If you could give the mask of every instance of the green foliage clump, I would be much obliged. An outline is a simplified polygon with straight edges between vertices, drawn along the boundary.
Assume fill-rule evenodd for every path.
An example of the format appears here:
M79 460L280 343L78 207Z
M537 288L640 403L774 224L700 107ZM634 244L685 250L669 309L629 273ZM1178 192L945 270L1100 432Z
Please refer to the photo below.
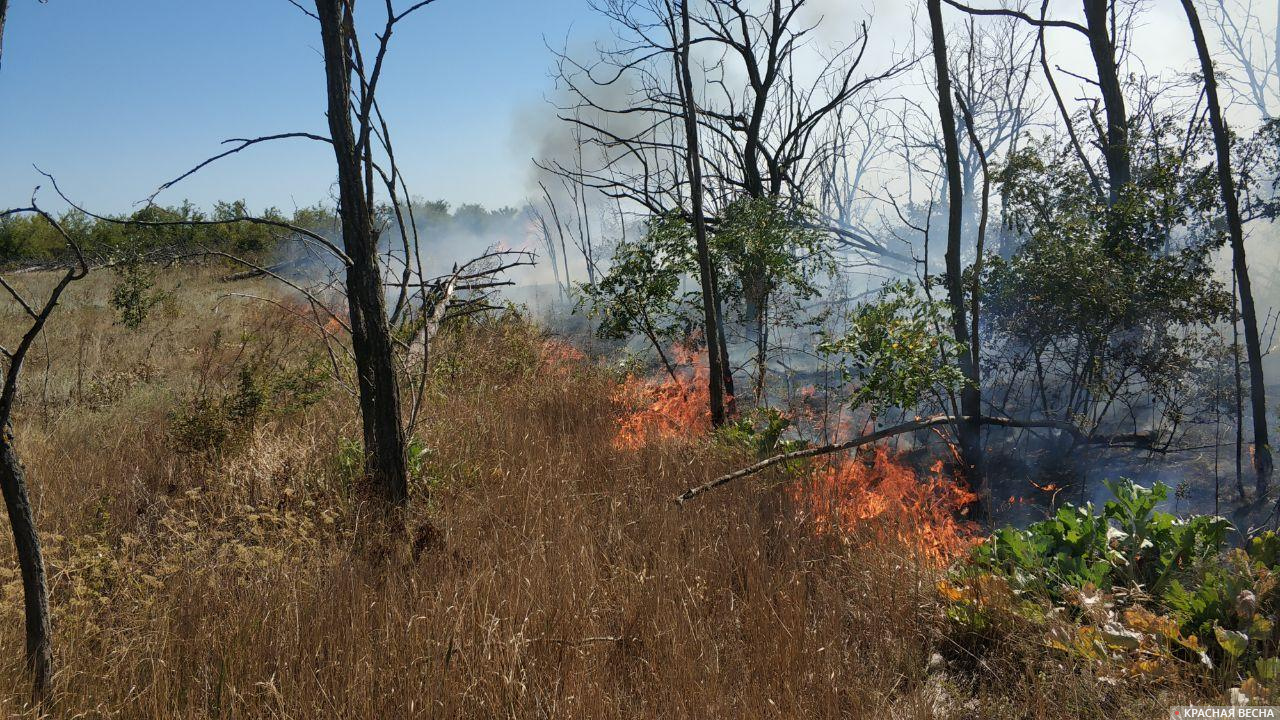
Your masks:
M817 231L803 209L789 206L776 199L743 197L728 205L713 224L708 244L719 283L720 300L743 321L760 322L767 307L773 320L794 322L802 301L816 296L818 280L834 266L822 233ZM581 286L579 307L586 307L591 317L598 320L600 336L620 340L640 334L671 340L687 336L693 328L701 326L701 298L696 280L699 275L693 227L682 213L674 212L650 218L643 237L621 241L615 247L609 270L596 283Z
M1222 551L1231 524L1217 516L1196 516L1183 520L1155 508L1167 498L1169 488L1159 483L1149 490L1129 481L1107 484L1114 496L1098 513L1091 503L1081 507L1066 504L1051 518L1020 530L1004 527L974 553L974 564L1003 571L1014 579L1017 587L1036 590L1060 600L1063 588L1091 585L1106 591L1118 587L1142 587L1146 593L1159 597L1180 579L1192 578Z
M169 293L155 288L156 282L156 273L152 267L136 262L129 262L115 266L116 281L111 288L109 302L110 306L116 310L118 323L131 330L138 330L143 325L153 308L167 299Z
M738 417L716 430L716 438L724 444L745 449L761 458L802 449L808 444L801 440L786 439L786 434L792 427L792 421L776 408L765 407L756 409L751 412Z
M1046 634L1048 647L1098 666L1102 672L1128 678L1190 677L1210 680L1239 700L1270 702L1280 698L1280 643L1275 626L1280 607L1280 537L1270 531L1252 539L1245 548L1228 549L1229 522L1213 515L1181 519L1157 509L1170 490L1160 483L1149 489L1127 481L1108 485L1115 497L1099 510L1092 505L1061 507L1053 517L1023 529L1005 528L996 532L939 587L951 619L972 631L993 632L1000 614Z
M1192 380L1212 363L1214 324L1229 317L1230 295L1215 278L1213 255L1226 241L1213 165L1199 161L1208 151L1204 135L1190 135L1172 118L1159 118L1132 137L1134 179L1112 204L1106 187L1098 187L1072 148L1036 144L1010 155L1000 175L1005 222L1001 236L1019 243L987 261L982 277L986 353L993 368L997 358L1016 358L1005 374L986 372L996 394L1001 383L1039 383L1033 392L1011 391L1039 402L1038 411L1092 428L1105 420L1102 409L1155 400L1158 434L1169 435L1203 398Z
M252 213L244 200L216 203L211 212L202 211L189 201L173 206L150 205L134 212L98 219L74 209L61 214L57 220L80 244L82 250L91 257L133 256L142 257L161 251L221 252L250 257L266 255L276 251L283 233L271 225L239 221L250 216L277 222L289 222L300 227L326 229L333 225L333 212L319 208L307 208L295 212L291 219L273 207ZM61 236L40 218L33 216L11 216L0 220L0 264L53 261L64 258L69 251Z
M811 299L818 294L817 282L821 277L834 271L834 266L823 236L803 209L784 204L775 199L744 197L726 207L719 225L711 237L711 249L722 269L721 295L742 301L744 320L758 320L775 298L783 297L792 305Z
M170 415L168 432L171 445L180 453L210 453L228 449L249 436L254 428L267 418L286 416L308 408L320 401L328 391L330 376L318 356L297 369L285 369L270 373L256 372L251 368L242 366L235 389L219 398L202 394L191 401L187 407Z
M605 339L627 339L639 333L670 341L679 338L697 325L698 295L693 292L681 292L681 279L696 274L696 262L687 223L675 214L650 218L646 232L640 239L620 241L615 248L609 271L595 283L580 286L578 306L587 308L589 316L598 321L597 334Z
M840 358L844 378L853 384L852 403L856 406L870 405L876 413L892 407L908 408L918 405L927 393L952 391L964 383L964 377L958 367L947 360L960 354L962 348L943 328L948 327L948 315L944 307L921 296L915 285L905 281L886 284L875 301L860 304L848 315L848 328L842 335L826 338L819 346L819 352Z
M335 458L340 478L348 489L352 487L364 476L366 459L363 444L358 439L340 438ZM430 463L436 455L436 451L415 435L408 437L406 461L410 480L432 486L438 483L438 479L432 475Z

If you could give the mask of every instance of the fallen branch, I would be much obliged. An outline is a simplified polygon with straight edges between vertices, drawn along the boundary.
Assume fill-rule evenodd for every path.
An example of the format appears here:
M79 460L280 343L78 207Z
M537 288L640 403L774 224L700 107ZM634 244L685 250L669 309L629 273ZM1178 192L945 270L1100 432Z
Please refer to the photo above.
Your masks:
M224 275L218 279L223 282L236 282L255 278L274 273L280 273L291 269L303 263L303 259L299 258L282 262L262 268L251 269L240 272Z
M798 450L774 456L737 471L722 476L701 485L690 488L676 498L676 502L681 505L708 491L735 480L755 474L775 465L801 459L819 456L856 448L868 444L893 436L925 429L954 421L951 416L939 415L884 429L843 442Z
M675 499L681 505L710 490L733 481L755 474L773 466L795 460L820 456L853 449L895 436L958 422L964 419L948 415L935 415L884 429L843 442L804 449L776 455L734 472L719 477L701 485L689 488ZM1088 437L1078 428L1069 422L1049 419L1041 420L1027 420L985 416L978 419L981 424L1023 429L1036 428L1056 429L1068 433L1078 442L1085 443L1115 445L1114 438ZM1125 436L1125 440L1134 440L1135 436Z

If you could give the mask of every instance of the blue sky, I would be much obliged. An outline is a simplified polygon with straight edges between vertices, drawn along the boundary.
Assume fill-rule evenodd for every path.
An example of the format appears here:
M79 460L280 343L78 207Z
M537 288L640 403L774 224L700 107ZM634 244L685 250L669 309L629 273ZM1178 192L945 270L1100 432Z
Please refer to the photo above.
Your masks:
M0 206L24 202L41 179L32 168L33 163L56 175L69 194L98 210L123 211L163 182L218 151L220 140L298 130L325 133L324 90L315 23L283 0L49 0L11 0L0 79ZM559 46L570 31L574 39L589 40L602 34L601 21L586 9L586 0L439 0L398 28L380 96L396 137L397 153L415 194L459 203L516 204L526 196L532 126L546 125L550 110L542 99L551 93L551 56L543 40ZM248 199L253 207L306 205L329 197L333 171L326 147L305 141L290 141L249 151L187 181L160 198L175 202L186 196L203 205L218 199Z

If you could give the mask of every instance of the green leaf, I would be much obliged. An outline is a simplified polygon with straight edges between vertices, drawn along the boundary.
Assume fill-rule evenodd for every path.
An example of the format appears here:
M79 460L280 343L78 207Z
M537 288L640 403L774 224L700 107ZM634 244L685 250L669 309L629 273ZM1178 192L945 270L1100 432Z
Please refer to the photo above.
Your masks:
M1241 632L1233 631L1225 629L1220 626L1215 625L1214 628L1215 637L1219 645L1232 657L1238 657L1243 654L1248 644L1249 639L1247 635Z

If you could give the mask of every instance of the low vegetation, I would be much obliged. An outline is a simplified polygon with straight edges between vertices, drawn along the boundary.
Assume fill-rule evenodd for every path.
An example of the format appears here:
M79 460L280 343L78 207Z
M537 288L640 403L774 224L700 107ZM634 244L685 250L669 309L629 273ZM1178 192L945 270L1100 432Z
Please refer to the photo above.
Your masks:
M216 269L185 269L160 275L157 290L182 288L135 329L119 323L109 303L111 274L98 274L74 289L28 376L20 409L21 441L48 547L58 668L46 712L56 716L115 717L846 717L855 712L896 717L1150 717L1175 699L1210 697L1246 676L1265 681L1272 644L1258 630L1274 601L1261 554L1276 541L1266 540L1228 566L1200 563L1218 549L1224 530L1213 520L1181 525L1151 511L1152 494L1136 490L1098 517L1065 509L1053 524L1002 534L978 552L976 570L946 573L903 524L929 524L893 513L824 529L799 491L809 466L793 466L680 510L673 494L779 445L778 418L739 423L718 434L648 435L643 443L618 443L621 421L649 408L642 394L619 392L639 380L538 331L514 312L457 325L440 338L411 464L416 501L398 523L370 509L348 456L360 428L350 396L308 360L323 350L313 327L267 305L227 296ZM22 666L20 589L5 538L0 629L0 706L6 715L33 715ZM1214 608L1165 617L1163 606L1130 593L1175 565L1161 596L1197 606L1209 587L1222 587ZM1142 641L1114 647L1093 613L1116 614ZM1159 643L1162 674L1121 671ZM1249 621L1237 610L1245 576L1257 603ZM1128 527L1129 539L1112 548L1102 524ZM1213 659L1213 671L1195 671L1199 651ZM1067 542L1080 564L1057 556ZM1197 567L1222 580L1195 582ZM1072 527L1092 522L1087 542Z

